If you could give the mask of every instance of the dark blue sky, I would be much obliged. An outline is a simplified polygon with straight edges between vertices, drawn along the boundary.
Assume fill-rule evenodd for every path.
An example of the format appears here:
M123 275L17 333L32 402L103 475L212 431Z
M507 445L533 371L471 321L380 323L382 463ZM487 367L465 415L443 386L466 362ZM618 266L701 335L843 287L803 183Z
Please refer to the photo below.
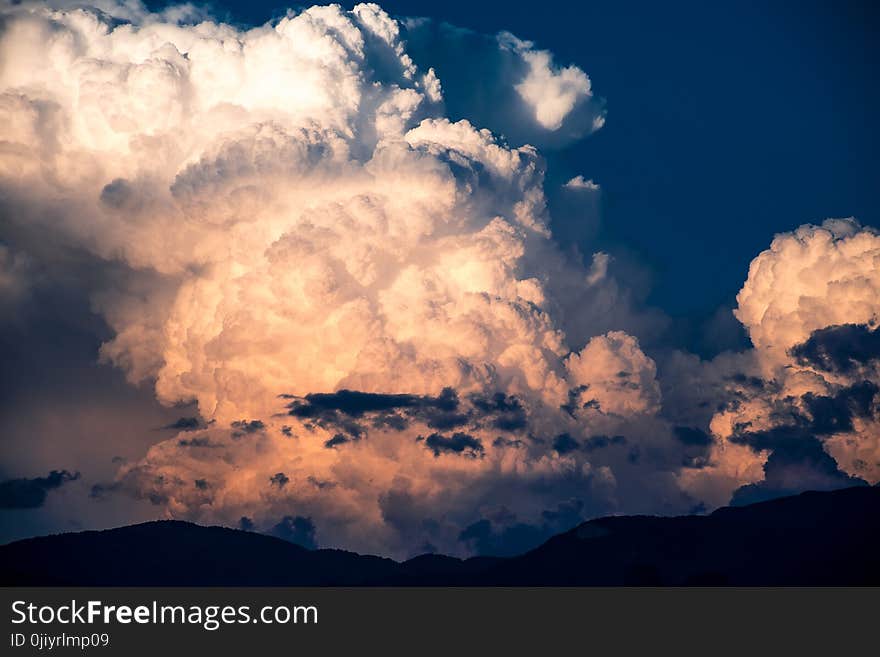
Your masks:
M855 216L866 224L880 225L880 129L880 92L876 83L880 49L877 44L878 12L862 2L671 2L638 1L579 3L544 0L540 3L386 0L379 4L397 16L427 16L486 33L508 30L555 53L557 64L576 63L590 75L596 94L607 99L608 121L603 130L557 153L547 153L551 183L579 173L600 183L603 189L603 227L599 246L614 251L626 246L650 269L651 292L648 300L674 316L707 317L719 304L729 303L745 279L750 260L768 245L774 233L833 216ZM259 23L283 13L284 3L273 0L215 2L217 13L242 23Z

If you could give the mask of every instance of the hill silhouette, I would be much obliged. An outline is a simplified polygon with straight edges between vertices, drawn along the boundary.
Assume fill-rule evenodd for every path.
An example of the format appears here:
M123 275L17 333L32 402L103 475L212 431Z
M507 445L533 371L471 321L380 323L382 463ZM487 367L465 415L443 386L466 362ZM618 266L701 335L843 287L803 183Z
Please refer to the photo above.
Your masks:
M510 558L478 557L464 560L440 555L423 555L404 562L332 549L310 550L271 536L220 527L205 527L181 521L159 521L112 529L32 538L0 546L0 585L215 585L238 586L481 585L880 585L880 562L875 558L880 537L880 487L859 487L829 492L810 492L746 506L722 508L708 515L673 517L625 516L595 519L554 537L526 554Z

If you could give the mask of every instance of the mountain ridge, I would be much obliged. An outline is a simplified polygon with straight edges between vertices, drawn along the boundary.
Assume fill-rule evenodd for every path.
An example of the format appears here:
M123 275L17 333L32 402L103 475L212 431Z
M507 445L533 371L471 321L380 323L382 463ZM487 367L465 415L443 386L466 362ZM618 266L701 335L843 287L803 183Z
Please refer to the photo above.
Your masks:
M725 507L702 516L610 516L587 521L514 558L482 556L465 559L428 553L403 561L334 549L308 549L273 536L216 526L202 526L178 520L160 520L117 528L30 538L0 546L0 585L219 586L341 586L532 585L843 585L880 584L880 564L874 556L880 539L880 487L857 487L828 492L813 492L736 507Z

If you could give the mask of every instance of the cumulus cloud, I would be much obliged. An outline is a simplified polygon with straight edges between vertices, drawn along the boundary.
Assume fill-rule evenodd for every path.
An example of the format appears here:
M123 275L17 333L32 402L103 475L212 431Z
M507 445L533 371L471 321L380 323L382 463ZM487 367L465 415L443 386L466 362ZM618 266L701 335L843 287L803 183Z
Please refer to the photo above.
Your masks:
M564 187L570 190L575 190L598 191L601 187L591 179L586 179L581 175L577 175L566 182Z
M498 37L502 48L507 48L521 56L528 66L528 71L524 79L515 85L515 89L532 110L537 123L547 130L558 130L566 118L578 104L586 101L592 96L590 80L582 70L575 66L560 68L554 66L551 53L544 50L535 50L533 42L523 41L508 33L503 33ZM595 117L592 127L597 130L605 120L600 116Z
M706 468L681 474L686 488L715 487L720 500L733 490L735 502L744 502L811 488L824 489L880 480L880 410L877 327L880 310L880 235L852 219L831 219L819 226L803 225L793 232L777 235L769 248L754 258L734 311L749 333L755 350L697 367L690 372L693 380L706 382L726 370L728 379L714 399L722 405L709 421L715 440ZM719 487L721 473L727 475L727 485Z
M452 118L467 118L500 132L515 142L527 142L540 147L557 147L567 144L601 128L605 121L604 101L594 95L590 78L578 65L559 65L551 52L539 48L532 42L503 31L495 35L485 35L441 22L419 18L405 20L403 35L416 62L426 62L436 69L443 83L444 106Z
M104 492L124 491L163 507L169 515L232 523L243 516L269 531L284 517L315 518L316 535L328 543L389 553L429 541L451 551L465 551L460 529L500 503L505 489L522 491L521 521L537 518L582 484L595 493L594 507L610 509L615 478L610 466L585 449L560 454L552 439L565 432L578 441L613 431L620 423L656 414L660 400L653 363L626 329L639 323L599 253L588 267L561 253L551 237L543 185L543 161L533 146L513 144L468 119L444 116L444 88L430 64L408 54L406 40L419 41L417 24L400 24L375 5L314 7L247 31L206 20L184 8L154 15L138 4L100 6L101 11L71 5L32 3L5 7L0 84L5 117L0 182L23 227L61 234L66 243L129 268L132 275L94 285L91 304L114 332L101 348L101 359L122 369L131 383L149 383L162 403L196 402L201 418L185 417L168 426L181 434L152 447L142 460L126 462ZM487 78L516 96L535 134L582 134L599 125L588 78L578 67L557 67L549 54L508 34L485 40L512 69ZM398 525L381 505L393 492L436 523ZM615 320L602 311L609 305L621 308Z
M872 403L854 377L877 381L871 334L847 355L822 328L849 325L876 327L876 234L844 220L780 237L754 263L736 310L756 349L704 363L684 353L667 358L668 382L639 339L657 322L630 299L602 251L585 258L561 250L552 233L539 146L559 145L599 128L605 115L585 73L508 34L489 37L427 21L396 21L376 5L313 7L250 30L224 25L185 6L152 13L139 4L106 1L96 9L64 3L4 5L0 59L0 192L26 252L42 233L113 268L114 274L86 280L91 307L109 327L99 357L123 371L130 383L150 386L163 404L194 403L199 413L153 424L177 433L120 464L114 480L97 485L95 503L120 492L156 506L164 515L264 530L306 546L327 545L406 557L429 546L449 553L498 552L505 541L519 549L584 518L610 512L678 513L727 502L737 488L792 471L776 443L755 438L788 422L816 435L844 471L870 480L876 461L863 435L878 441ZM578 175L561 190L570 196L596 195L596 185Z
M751 262L747 281L738 295L735 315L744 325L763 362L769 367L784 366L791 362L789 350L808 339L813 331L840 324L876 325L880 318L880 268L876 265L880 252L880 236L873 229L863 228L853 219L829 219L820 226L804 225L793 232L777 235L770 247Z

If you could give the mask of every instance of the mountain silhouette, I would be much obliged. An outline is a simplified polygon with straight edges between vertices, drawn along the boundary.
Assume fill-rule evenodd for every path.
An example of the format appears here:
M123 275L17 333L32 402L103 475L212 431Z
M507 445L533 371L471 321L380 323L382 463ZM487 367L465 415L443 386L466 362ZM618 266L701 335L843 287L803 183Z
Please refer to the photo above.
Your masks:
M91 531L32 538L0 546L0 585L220 586L497 585L673 585L880 585L880 563L875 556L880 542L880 487L858 487L828 492L811 492L740 507L726 507L704 516L659 517L645 516L606 517L587 522L518 557L477 557L465 560L441 555L423 555L404 562L332 549L312 550L266 535L220 527L205 527L181 521L157 521L102 531Z

